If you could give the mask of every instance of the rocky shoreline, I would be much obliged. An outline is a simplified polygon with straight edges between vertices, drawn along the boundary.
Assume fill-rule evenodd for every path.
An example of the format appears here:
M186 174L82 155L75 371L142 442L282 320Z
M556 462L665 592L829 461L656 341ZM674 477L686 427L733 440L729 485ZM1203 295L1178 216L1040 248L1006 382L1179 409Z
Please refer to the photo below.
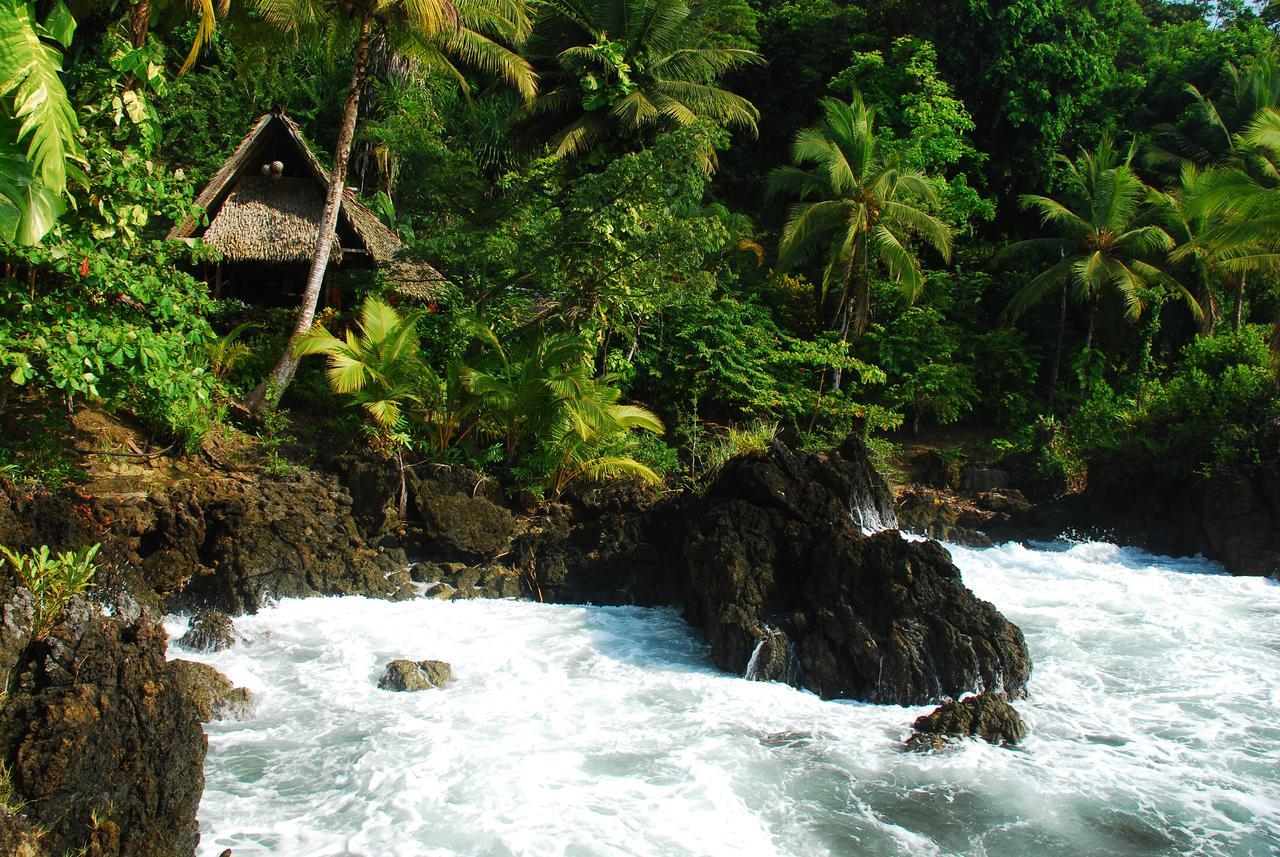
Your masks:
M948 554L934 542L906 540L895 531L867 532L860 523L901 521L905 527L969 544L1061 528L1069 513L1029 503L1016 489L992 487L958 501L944 491L915 487L892 497L857 438L827 454L796 453L777 443L767 453L731 460L705 492L658 495L621 482L581 493L566 502L524 504L510 500L497 484L463 468L426 466L410 470L408 514L396 516L398 477L387 462L348 455L326 462L327 472L298 471L280 480L255 472L204 468L155 490L68 492L0 490L0 542L15 548L103 543L97 606L78 601L44 640L32 639L29 594L12 588L0 593L0 662L9 677L9 695L0 713L0 750L16 805L0 815L0 844L14 842L7 853L54 854L82 848L92 855L136 857L195 853L205 742L200 721L252 705L220 676L183 661L166 661L167 640L157 618L170 611L248 613L272 598L356 594L389 599L519 597L552 602L678 606L707 639L718 667L752 679L782 681L827 697L904 705L945 704L917 726L916 749L937 749L945 734L976 735L1000 744L1019 740L1021 726L1005 700L1025 692L1032 665L1021 631L965 587ZM196 649L230 643L230 621L208 613L192 626ZM974 692L984 701L956 708L950 701Z

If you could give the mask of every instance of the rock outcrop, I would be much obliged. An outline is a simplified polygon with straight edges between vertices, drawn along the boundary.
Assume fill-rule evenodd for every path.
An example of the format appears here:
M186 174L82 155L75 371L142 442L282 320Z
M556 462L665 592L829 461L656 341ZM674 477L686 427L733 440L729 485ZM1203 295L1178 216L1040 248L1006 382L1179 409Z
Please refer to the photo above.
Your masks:
M301 470L278 480L262 474L207 474L207 478L185 480L153 492L101 493L84 497L67 490L56 495L41 491L0 490L0 543L21 548L45 544L60 550L101 541L98 582L104 591L126 589L151 609L208 607L235 614L255 611L266 599L292 596L360 594L386 598L412 597L403 551L372 548L358 532L351 510L352 500L333 476Z
M908 749L920 751L938 750L944 747L954 738L975 737L996 745L1015 745L1026 736L1026 729L1022 719L1003 694L989 692L956 701L948 701L929 714L917 718L913 725L914 734L907 741Z
M201 722L225 719L241 719L252 714L254 703L253 696L246 688L236 687L226 676L210 665L181 659L170 661L170 668L173 673L180 692L195 705Z
M1031 673L1030 658L1021 632L988 603L977 599L964 585L947 552L934 542L910 542L892 530L865 536L853 511L862 508L882 515L889 501L883 483L865 495L868 464L860 442L853 438L837 453L819 455L796 454L777 444L765 455L742 458L729 462L693 513L684 547L687 619L706 633L717 666L744 675L755 656L756 678L788 681L827 698L839 697L885 703L921 704L988 688L1021 693Z
M45 639L32 641L20 659L9 700L0 716L0 752L18 798L24 802L23 814L47 831L43 843L50 855L83 849L103 857L185 857L193 854L199 840L196 813L203 787L203 762L206 744L194 704L181 693L174 669L165 660L165 632L160 625L144 615L129 621L107 617L83 602L75 602Z
M235 643L234 626L231 617L219 611L203 611L193 616L185 633L177 640L178 644L193 651L216 652L229 648Z
M448 663L436 660L413 661L399 658L388 663L378 683L380 689L399 692L411 692L435 688L442 688L452 679L452 668Z

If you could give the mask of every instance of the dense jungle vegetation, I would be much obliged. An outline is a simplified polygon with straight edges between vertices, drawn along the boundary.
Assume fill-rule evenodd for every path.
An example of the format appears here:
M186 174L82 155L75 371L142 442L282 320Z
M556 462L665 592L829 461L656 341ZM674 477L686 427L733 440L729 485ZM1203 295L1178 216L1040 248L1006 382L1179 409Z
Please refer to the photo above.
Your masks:
M990 456L1019 462L1060 492L1094 465L1182 477L1275 455L1278 408L1273 326L1280 317L1280 13L1246 4L1141 0L400 0L94 3L0 0L0 467L5 476L56 481L72 475L56 447L68 414L87 403L130 414L163 443L191 451L237 420L277 449L342 439L398 458L468 463L550 496L576 481L623 473L670 483L698 480L736 450L757 448L774 435L817 449L859 430L886 456L894 440L955 425L985 439ZM391 305L381 276L358 282L344 313L297 316L213 298L196 276L212 251L160 240L175 220L194 215L193 194L227 158L257 115L283 106L321 152L346 154L330 165L423 258L449 279L429 306Z

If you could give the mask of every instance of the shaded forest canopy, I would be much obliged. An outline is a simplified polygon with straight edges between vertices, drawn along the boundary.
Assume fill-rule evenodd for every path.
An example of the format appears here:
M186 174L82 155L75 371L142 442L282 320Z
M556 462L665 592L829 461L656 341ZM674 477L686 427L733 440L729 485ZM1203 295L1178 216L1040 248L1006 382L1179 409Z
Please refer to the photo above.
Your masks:
M1061 493L1098 465L1187 477L1276 457L1275 327L1280 317L1280 15L1270 6L1125 0L963 0L848 3L831 0L576 0L569 2L407 0L377 4L253 0L200 11L159 0L114 6L0 0L1 146L0 190L0 473L52 481L72 476L50 445L64 414L90 403L130 414L157 439L194 451L258 391L254 429L274 450L295 433L372 448L398 459L468 463L550 496L577 482L628 474L654 482L699 481L732 454L779 436L819 449L859 431L887 461L902 438L956 427L982 438L982 455L1018 461ZM373 270L348 278L343 310L326 309L286 346L297 312L214 298L206 282L217 253L162 238L173 225L201 214L193 195L225 161L258 116L283 108L326 161L349 145L345 182L404 244L403 259L430 264L447 278L429 302L396 304L393 282ZM297 381L262 392L284 357L303 358Z

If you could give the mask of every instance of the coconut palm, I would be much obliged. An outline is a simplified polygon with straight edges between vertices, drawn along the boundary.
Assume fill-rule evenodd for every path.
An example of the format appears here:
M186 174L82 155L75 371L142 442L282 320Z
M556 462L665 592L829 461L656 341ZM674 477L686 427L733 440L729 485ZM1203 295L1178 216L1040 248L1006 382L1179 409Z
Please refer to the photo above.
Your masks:
M481 415L480 433L502 441L509 464L528 458L546 466L549 473L545 487L555 497L574 481L603 479L611 476L632 475L652 483L662 481L651 469L625 454L629 434L636 429L661 434L664 425L653 413L642 407L620 403L621 394L608 376L594 377L592 359L595 349L580 336L570 333L544 334L534 328L507 350L492 342L487 360L464 370L464 381L475 399L474 408Z
M761 59L753 50L728 46L718 39L708 19L720 0L709 0L691 5L682 0L557 0L542 4L525 52L539 70L543 90L527 109L533 133L547 142L556 158L582 154L610 135L633 134L647 129L687 125L703 117L722 125L755 131L758 113L749 101L717 86L726 71Z
M521 42L528 34L529 23L523 0L283 0L251 0L267 21L285 33L295 35L304 30L353 33L355 37L351 78L333 158L330 183L298 317L290 340L273 371L249 397L247 407L255 413L268 401L278 401L297 369L297 343L306 335L313 322L323 279L331 254L356 123L361 92L365 84L371 50L375 43L405 61L401 65L408 73L446 75L466 85L456 62L499 76L520 91L527 101L534 97L536 76L528 63L498 41Z
M1168 232L1153 221L1152 191L1131 169L1136 143L1121 156L1105 136L1095 151L1084 151L1073 161L1059 155L1067 183L1062 201L1041 195L1025 195L1019 200L1022 208L1040 215L1044 236L1015 243L997 254L996 261L1018 256L1037 255L1052 259L1052 264L1030 280L1012 299L1006 312L1015 319L1048 295L1061 291L1059 331L1050 388L1056 390L1068 294L1088 309L1088 325L1085 348L1093 346L1097 310L1105 295L1117 296L1129 321L1137 320L1144 307L1143 289L1164 286L1183 298L1197 319L1202 315L1194 296L1158 266L1175 244Z
M1256 204L1242 211L1236 206L1250 200L1265 203L1270 199L1274 206L1276 191L1263 191L1241 170L1214 169L1202 170L1185 163L1180 173L1180 184L1176 191L1166 195L1171 233L1178 243L1170 255L1171 260L1191 265L1201 284L1200 306L1204 309L1202 332L1213 333L1222 314L1218 302L1219 289L1233 295L1232 326L1238 330L1243 321L1246 288L1251 276L1273 272L1280 266L1276 236L1278 223Z
M400 469L400 516L404 517L407 503L401 426L405 407L419 402L423 367L416 325L423 312L419 310L403 315L380 299L369 297L362 303L356 331L348 331L343 338L336 337L322 325L317 325L295 344L296 356L324 355L329 363L326 372L332 390L363 409L371 419L378 444L393 450Z
M1161 146L1152 146L1147 155L1153 163L1189 162L1202 166L1234 166L1273 184L1280 178L1274 161L1246 139L1246 130L1260 110L1280 108L1280 65L1272 57L1262 56L1243 71L1230 63L1226 66L1227 88L1215 101L1190 83L1184 88L1194 100L1199 126L1189 130L1165 123L1152 129Z
M780 268L789 268L818 250L825 260L820 291L820 304L833 292L837 294L833 326L844 342L851 331L855 339L866 330L871 314L871 281L881 273L896 281L909 301L916 298L923 287L923 271L912 239L919 238L949 260L953 231L927 209L938 202L935 189L925 173L901 167L881 153L875 126L875 113L855 90L849 103L830 98L821 100L824 121L797 134L792 149L793 166L778 167L770 174L769 195L788 193L800 199L792 208L780 241ZM840 377L838 369L833 375L833 389L839 389Z
M594 482L621 476L632 476L650 484L660 484L662 480L652 469L631 457L620 453L632 431L644 431L661 435L665 430L661 421L651 410L635 405L619 404L620 390L599 380L587 386L577 398L566 400L561 418L548 434L546 445L556 465L545 484L551 497L559 497L566 488L576 481Z

